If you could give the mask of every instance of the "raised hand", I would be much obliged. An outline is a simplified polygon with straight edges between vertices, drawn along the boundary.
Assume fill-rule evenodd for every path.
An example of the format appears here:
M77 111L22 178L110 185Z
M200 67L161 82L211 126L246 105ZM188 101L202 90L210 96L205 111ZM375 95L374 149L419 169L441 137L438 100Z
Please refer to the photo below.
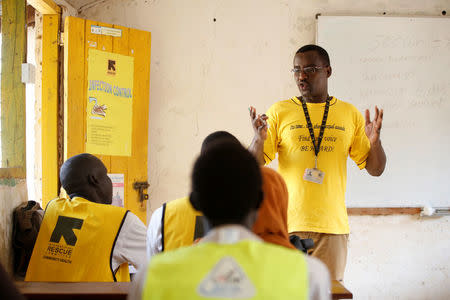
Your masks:
M263 141L267 138L267 132L268 126L267 122L268 116L264 114L256 114L256 109L250 105L249 110L250 116L252 124L253 129L255 134L255 138L259 139Z
M365 132L371 144L372 145L376 143L380 140L380 134L382 126L383 116L383 109L379 110L377 106L375 106L375 115L373 120L371 122L370 117L370 113L368 109L366 109L365 114Z

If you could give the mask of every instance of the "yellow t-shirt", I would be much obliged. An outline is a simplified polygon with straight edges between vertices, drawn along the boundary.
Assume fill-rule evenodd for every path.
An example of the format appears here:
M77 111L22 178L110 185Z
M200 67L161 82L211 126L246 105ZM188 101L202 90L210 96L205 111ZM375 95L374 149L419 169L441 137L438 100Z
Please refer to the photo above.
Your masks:
M296 97L288 100L278 102L271 106L267 113L269 126L267 139L264 145L264 156L266 163L274 159L278 151L279 171L286 181L289 193L288 218L288 228L290 232L299 231L308 231L324 233L341 234L349 233L348 217L345 205L345 198L347 171L347 158L349 155L361 169L365 168L366 162L370 148L370 143L365 133L365 125L363 115L352 105L332 97L326 127L318 156L318 168L325 173L323 184L312 183L303 179L305 168L314 168L314 147L311 140L305 117L300 100ZM324 111L325 103L312 104L308 103L307 105L317 142Z

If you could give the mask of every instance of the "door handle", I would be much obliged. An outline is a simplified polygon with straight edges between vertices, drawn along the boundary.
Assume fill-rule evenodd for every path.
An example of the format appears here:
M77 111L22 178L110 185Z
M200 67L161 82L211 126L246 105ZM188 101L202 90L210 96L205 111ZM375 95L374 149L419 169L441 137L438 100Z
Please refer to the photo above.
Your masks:
M149 187L149 183L147 181L139 182L137 181L133 183L133 188L138 191L139 195L139 201L141 204L142 207L144 201L147 200L148 200L149 196L147 193L143 193L145 192L143 191Z

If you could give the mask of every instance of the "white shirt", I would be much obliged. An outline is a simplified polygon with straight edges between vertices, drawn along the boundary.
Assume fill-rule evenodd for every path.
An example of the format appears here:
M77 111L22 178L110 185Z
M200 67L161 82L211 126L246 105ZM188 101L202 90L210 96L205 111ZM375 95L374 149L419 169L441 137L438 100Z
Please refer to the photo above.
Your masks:
M308 273L309 287L309 299L314 300L327 300L331 299L331 288L330 275L326 266L319 259L305 255ZM233 243L243 240L253 240L262 241L260 238L244 227L237 225L229 225L225 226L221 226L210 231L208 233L200 242ZM146 267L138 273L135 280L133 282L128 297L131 300L142 300L142 291L146 280L147 268ZM155 219L152 226L152 221L150 223L147 236L156 239L152 241L148 239L148 249L152 249L153 244L154 250L158 250L158 229L157 223L161 224L162 213L156 214L160 209L157 209L152 216L152 220L154 217L159 219L159 223ZM161 225L159 225L159 236L161 233ZM304 255L300 251L298 255ZM161 239L159 237L159 243L161 243ZM286 270L288 273L290 270Z
M112 269L115 270L123 263L128 263L138 270L145 266L147 261L146 256L146 227L144 224L136 215L129 211L127 214L123 223L115 244L112 255Z
M147 233L147 253L149 259L154 255L162 252L162 231L161 233L162 225L162 207L160 207L154 211L151 217L148 228Z

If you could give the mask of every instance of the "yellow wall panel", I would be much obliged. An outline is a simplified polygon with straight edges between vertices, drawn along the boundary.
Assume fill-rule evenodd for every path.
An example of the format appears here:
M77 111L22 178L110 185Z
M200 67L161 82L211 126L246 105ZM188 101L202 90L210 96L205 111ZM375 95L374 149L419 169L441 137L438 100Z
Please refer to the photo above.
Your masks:
M25 6L26 2L23 0L4 0L2 3L2 32L1 81L1 123L2 131L1 135L2 145L2 162L1 167L6 168L16 168L15 173L1 172L2 177L9 176L25 178L25 161L26 157L25 152L25 86L21 81L21 64L26 61L26 37L25 14Z
M58 196L58 180L57 143L58 89L59 66L58 62L59 46L58 40L59 22L59 15L43 15L42 58L42 108L41 112L42 128L42 191L43 208L52 199Z
M129 29L129 46L130 50L129 54L135 58L134 67L134 92L133 115L133 131L132 156L129 163L129 175L128 184L131 185L135 181L142 181L147 179L147 168L142 168L143 165L147 166L148 162L148 122L149 100L150 68L151 33L134 29ZM128 208L133 211L136 211L138 215L145 224L146 221L146 206L141 208L137 201L130 201ZM148 201L144 201L147 206Z
M124 206L128 208L129 197L134 197L138 193L132 190L128 183L128 171L129 157L123 156L111 156L111 162L110 173L120 173L124 174L124 181L125 185L124 192L125 201ZM113 51L112 52L124 55L129 55L129 35L128 33L129 29L125 27L115 25L112 27L117 28L122 30L122 36L112 38L113 45L112 47Z
M84 43L85 51L85 63L84 67L85 77L83 89L83 103L79 105L83 105L83 132L84 136L83 147L83 152L86 152L87 128L86 114L87 110L87 98L88 78L87 80L88 74L88 65L89 49L96 49L100 50L99 45L99 35L91 33L91 26L97 26L99 22L89 20L85 20L85 29L84 33L85 37L85 45ZM110 164L109 160L105 159L104 157L98 156L103 162L108 170Z
M64 119L64 160L80 153L84 153L86 127L85 112L86 108L85 104L86 98L86 81L85 66L86 62L85 49L85 20L73 17L67 17L65 21L64 50Z
M93 35L97 36L97 48L95 49L108 52L113 52L113 46L112 37L110 36L102 35L92 34L90 31L90 26L86 26L86 33L88 37L89 35L89 39L93 38ZM101 155L97 155L103 162L111 174L110 168L111 170L111 157L109 156ZM100 26L112 27L111 25L103 23L97 22L94 23L96 24L91 24L92 21L88 20L86 20L86 24L88 24Z

